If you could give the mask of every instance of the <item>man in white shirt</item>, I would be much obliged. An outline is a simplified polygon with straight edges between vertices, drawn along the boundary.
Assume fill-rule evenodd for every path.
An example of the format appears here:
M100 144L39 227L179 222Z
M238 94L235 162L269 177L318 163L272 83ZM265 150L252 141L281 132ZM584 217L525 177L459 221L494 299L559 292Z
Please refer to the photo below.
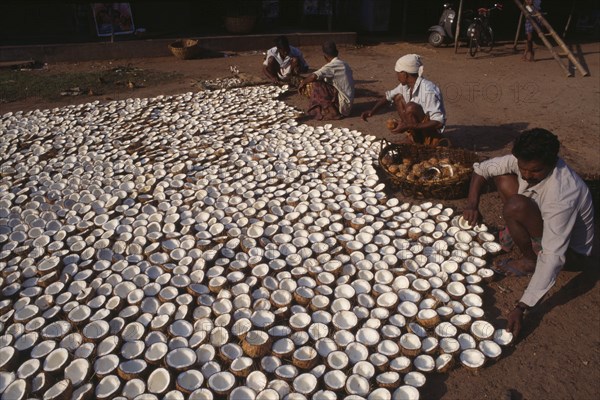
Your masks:
M435 145L441 140L446 121L446 114L441 91L434 83L422 77L423 67L420 55L414 54L408 54L398 59L395 65L395 70L397 74L397 78L400 83L396 88L386 92L382 98L378 100L370 111L363 112L362 117L365 121L386 104L393 104L399 114L399 120L388 120L388 129L395 134L406 133L406 137L397 142L414 142L414 143Z
M308 71L308 65L305 60L301 51L297 48L289 45L289 42L286 36L279 36L275 42L276 46L268 50L263 65L263 72L270 81L277 84L281 82L289 82L293 80L292 77L296 77Z
M503 212L506 228L500 242L507 246L512 242L518 246L524 257L496 266L506 274L519 276L533 274L528 286L516 307L508 316L508 328L516 337L520 330L524 312L538 303L554 284L557 276L566 263L582 266L591 252L594 233L594 211L590 191L585 183L558 155L560 144L556 136L545 129L536 128L525 132L515 139L511 155L495 158L475 164L466 207L463 215L472 225L480 218L478 209L480 193L487 179L493 179L504 205Z
M310 103L306 114L313 116L318 119L338 119L344 116L350 115L354 99L355 88L352 70L347 63L338 58L338 51L335 43L331 41L327 41L322 47L324 57L327 63L318 70L311 74L302 81L299 86L299 92L310 99Z

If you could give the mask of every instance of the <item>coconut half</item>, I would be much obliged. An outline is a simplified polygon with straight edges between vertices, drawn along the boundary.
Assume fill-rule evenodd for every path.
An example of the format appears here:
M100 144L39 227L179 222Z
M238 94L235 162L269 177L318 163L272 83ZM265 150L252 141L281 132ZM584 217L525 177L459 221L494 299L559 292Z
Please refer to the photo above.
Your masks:
M464 366L470 370L475 371L479 370L484 364L486 359L485 355L480 351L476 349L467 349L462 351L460 355L460 360L463 366Z

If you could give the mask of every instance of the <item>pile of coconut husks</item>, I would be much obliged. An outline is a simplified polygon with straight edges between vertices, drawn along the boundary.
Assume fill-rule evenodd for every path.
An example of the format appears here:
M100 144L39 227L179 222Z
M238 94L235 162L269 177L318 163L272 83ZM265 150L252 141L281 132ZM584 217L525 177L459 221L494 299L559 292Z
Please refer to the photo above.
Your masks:
M481 295L493 273L487 266L488 257L500 249L484 226L470 227L442 203L408 204L385 195L375 169L380 145L373 138L343 127L301 125L294 120L298 112L277 99L283 89L269 85L98 103L1 115L0 121L0 398L14 400L31 397L49 399L215 399L417 399L428 374L462 366L475 370L496 359L513 336L486 321Z

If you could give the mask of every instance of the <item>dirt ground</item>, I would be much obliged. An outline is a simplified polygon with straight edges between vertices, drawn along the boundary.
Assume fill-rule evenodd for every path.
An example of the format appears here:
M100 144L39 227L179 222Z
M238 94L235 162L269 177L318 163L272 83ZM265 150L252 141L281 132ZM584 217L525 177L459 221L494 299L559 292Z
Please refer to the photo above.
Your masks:
M562 157L582 175L600 174L600 43L573 45L572 50L592 75L584 78L576 69L574 77L568 78L546 49L538 46L535 63L521 62L521 54L513 52L512 43L499 46L489 54L479 54L472 59L462 47L456 55L451 47L437 49L418 43L381 42L370 45L340 46L340 57L352 66L357 89L353 116L332 123L379 137L386 137L385 120L393 115L392 110L383 110L367 122L361 120L360 113L371 108L377 96L398 85L393 68L396 58L407 53L421 53L425 66L425 76L439 85L443 92L448 118L446 133L454 145L476 151L486 156L508 154L511 141L521 130L541 126L558 134L562 144ZM600 399L600 289L598 285L598 231L594 255L586 272L563 271L547 297L526 319L524 331L518 341L496 361L475 375L459 367L446 375L430 375L421 393L425 399ZM260 51L225 57L182 61L172 57L49 65L42 73L58 73L62 71L88 71L124 65L153 70L182 73L181 78L158 86L132 89L122 88L94 97L86 96L68 97L52 104L34 98L0 105L0 112L49 108L74 103L197 91L201 81L232 76L228 67L236 65L243 73L259 77L263 55ZM485 296L486 318L497 326L505 325L505 317L526 287L529 278L506 278L488 284ZM485 223L493 227L503 225L500 215L501 205L496 192L483 195L481 208ZM311 68L317 68L324 62L319 47L302 48ZM285 95L285 101L301 110L307 104L295 91ZM464 206L464 199L446 202L459 210Z

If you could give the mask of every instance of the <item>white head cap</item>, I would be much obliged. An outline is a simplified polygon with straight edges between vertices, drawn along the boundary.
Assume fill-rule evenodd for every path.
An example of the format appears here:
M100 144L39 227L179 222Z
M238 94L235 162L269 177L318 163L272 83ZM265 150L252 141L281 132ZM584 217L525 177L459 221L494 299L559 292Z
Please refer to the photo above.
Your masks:
M407 73L412 74L418 73L419 76L421 76L423 71L423 65L421 60L421 56L416 54L407 54L397 60L395 66L395 72L401 72L403 71Z

